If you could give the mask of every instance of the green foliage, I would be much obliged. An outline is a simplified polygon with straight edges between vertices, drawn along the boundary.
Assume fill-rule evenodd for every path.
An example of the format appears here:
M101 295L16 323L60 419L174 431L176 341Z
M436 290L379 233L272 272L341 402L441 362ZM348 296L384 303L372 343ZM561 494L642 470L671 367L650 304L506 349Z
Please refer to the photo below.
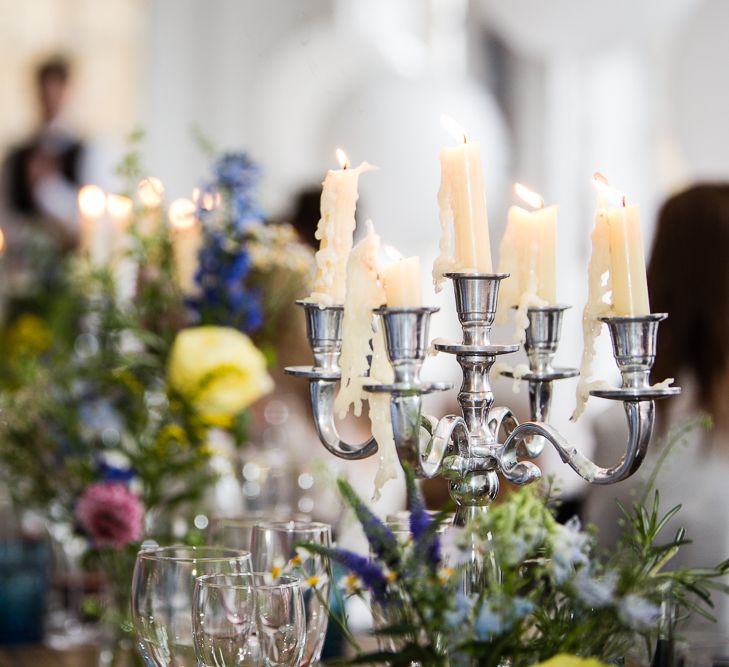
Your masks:
M729 559L712 568L670 569L672 559L688 541L683 527L666 539L667 527L680 511L680 506L663 511L657 490L623 511L625 519L623 539L611 553L598 551L594 529L583 530L575 519L562 526L556 521L548 489L522 488L480 514L466 527L443 530L446 512L425 523L422 502L411 470L405 470L412 528L408 541L392 543L388 527L380 522L346 483L339 483L344 496L362 524L374 556L369 562L342 550L328 551L329 557L349 568L359 585L347 584L349 594L362 595L368 588L372 594L380 651L365 653L355 646L356 656L346 664L371 664L379 662L401 665L477 664L486 667L531 665L560 654L597 658L610 662L620 661L628 651L641 647L647 660L665 627L692 612L710 617L712 592L729 593L729 587L721 580L729 571ZM672 432L665 447L669 449L692 429L707 425L703 419ZM377 592L378 575L387 577L386 594Z

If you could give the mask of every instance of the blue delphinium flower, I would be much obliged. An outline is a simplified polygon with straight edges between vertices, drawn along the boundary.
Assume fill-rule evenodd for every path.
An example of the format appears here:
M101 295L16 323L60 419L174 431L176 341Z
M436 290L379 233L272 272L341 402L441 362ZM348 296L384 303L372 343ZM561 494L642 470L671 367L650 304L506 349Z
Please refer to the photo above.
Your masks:
M400 559L400 555L397 541L391 529L378 518L357 495L349 484L344 480L338 480L338 486L341 493L354 511L360 523L373 553L389 567L397 565Z
M474 628L477 639L487 641L495 638L511 630L514 625L535 609L533 603L525 598L515 597L511 599L502 599L494 598L485 600L476 617Z
M618 610L620 617L628 626L640 631L644 631L655 627L660 617L660 607L652 603L642 596L635 594L628 594L619 602Z
M251 269L251 258L246 246L246 231L251 222L261 222L264 216L255 201L255 191L260 174L259 168L245 153L230 153L222 156L213 166L214 180L203 188L198 205L198 215L203 225L203 245L199 254L199 267L195 277L199 289L198 294L187 301L196 322L234 327L246 333L253 333L263 325L262 293L247 283Z
M383 570L380 566L366 558L353 552L343 549L334 549L328 552L330 559L340 563L353 573L357 575L363 583L371 592L376 601L383 603L386 601L387 579Z

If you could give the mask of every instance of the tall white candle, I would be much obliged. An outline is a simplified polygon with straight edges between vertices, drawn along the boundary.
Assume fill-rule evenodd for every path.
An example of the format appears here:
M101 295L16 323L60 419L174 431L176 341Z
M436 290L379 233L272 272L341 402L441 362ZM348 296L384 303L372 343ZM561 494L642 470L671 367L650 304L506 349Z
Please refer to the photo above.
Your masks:
M315 236L320 242L320 247L315 256L316 272L311 300L322 305L342 304L345 300L347 276L347 261L352 247L354 230L356 223L355 217L356 203L358 199L358 182L360 174L377 168L364 162L354 169L349 168L349 163L345 153L339 149L337 153L341 168L337 170L329 170L323 183L320 208L321 216Z
M111 228L106 213L106 195L102 189L95 185L86 185L80 189L78 196L79 218L79 250L94 266L102 266L107 262L110 250L111 240Z
M107 199L107 211L111 227L111 241L110 262L113 273L117 296L123 303L131 300L136 292L137 274L137 267L136 263L129 254L132 239L129 230L133 217L133 202L129 197L112 194L108 194Z
M385 301L385 292L380 280L377 258L380 240L374 229L372 222L367 220L367 235L351 251L347 264L347 277L348 287L345 300L342 328L342 350L340 358L341 377L340 390L335 400L335 410L340 417L344 417L351 407L357 417L361 414L363 401L367 399L363 386L369 363L368 358L371 353L371 343L373 335L373 309L383 305Z
M592 366L595 354L595 343L601 331L599 317L607 315L626 316L650 314L642 236L637 205L628 205L623 194L608 185L607 180L600 174L595 174L593 181L597 189L597 207L592 235L592 251L588 272L588 300L583 311L583 350L576 399L576 407L572 419L576 420L583 413L591 389L597 384L592 376Z
M436 260L433 270L434 282L437 290L441 289L445 271L452 270L491 273L492 265L488 221L480 148L479 142L469 142L464 131L449 117L445 116L441 119L446 127L461 144L443 148L440 153L441 171L441 181L438 197L441 227L441 254ZM451 225L453 229L454 248L451 248Z
M556 301L556 232L557 206L544 207L543 199L537 194L517 183L515 187L516 193L535 210L530 211L518 206L513 206L509 209L507 228L500 247L500 258L499 271L511 274L501 285L499 304L499 316L502 321L510 308L515 307L525 309L531 306L555 305Z
M420 276L420 257L414 256L407 258L400 258L384 268L382 273L386 299L386 305L390 307L404 307L409 308L422 306L422 286Z
M149 236L157 230L161 221L161 209L164 198L165 189L161 180L153 176L148 176L140 181L137 188L137 193L144 210L139 219L139 224L138 231L141 236Z
M168 214L171 227L171 237L176 273L179 287L184 294L193 294L196 290L195 275L198 268L198 256L202 241L202 232L200 223L196 216L197 207L190 199L180 198L170 204Z

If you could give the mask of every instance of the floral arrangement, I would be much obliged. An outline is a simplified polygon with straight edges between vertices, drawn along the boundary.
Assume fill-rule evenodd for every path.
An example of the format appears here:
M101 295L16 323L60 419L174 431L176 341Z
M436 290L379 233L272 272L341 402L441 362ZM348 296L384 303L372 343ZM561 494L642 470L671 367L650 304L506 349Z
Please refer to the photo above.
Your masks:
M11 320L0 334L5 347L0 366L0 465L18 507L40 510L52 521L69 525L88 538L87 564L108 573L119 614L126 611L133 560L142 537L170 541L170 518L201 498L216 476L209 461L216 453L208 438L211 429L224 429L237 448L246 443L249 406L274 388L269 369L273 340L267 337L268 319L284 316L270 307L262 311L260 301L276 271L301 290L311 269L314 253L306 253L290 226L266 224L252 202L258 170L246 155L235 154L216 159L205 193L217 193L217 205L197 208L203 229L198 276L199 293L190 298L178 286L173 248L163 206L152 209L135 199L123 254L101 267L82 257L69 258L61 267L55 296ZM130 200L142 176L137 136L118 172L126 179ZM121 287L118 268L123 261L137 268L131 296Z
M665 543L659 542L667 522L680 508L675 508L661 516L658 492L647 507L643 502L624 510L627 528L619 548L612 554L597 554L595 534L582 528L576 518L561 526L554 518L554 508L544 491L527 487L511 494L463 528L446 528L448 512L427 513L411 472L407 470L410 539L403 543L368 508L345 481L339 483L343 495L360 522L370 545L371 559L345 550L304 545L308 551L326 556L347 568L350 574L340 583L345 595L368 597L371 601L380 651L364 653L350 633L345 631L356 653L350 664L371 663L439 665L477 664L486 666L543 664L553 666L592 665L620 660L631 650L650 656L670 622L691 610L709 616L711 590L728 591L718 579L729 571L729 560L711 569L666 569L668 563L686 541L683 529ZM333 619L346 629L346 616Z

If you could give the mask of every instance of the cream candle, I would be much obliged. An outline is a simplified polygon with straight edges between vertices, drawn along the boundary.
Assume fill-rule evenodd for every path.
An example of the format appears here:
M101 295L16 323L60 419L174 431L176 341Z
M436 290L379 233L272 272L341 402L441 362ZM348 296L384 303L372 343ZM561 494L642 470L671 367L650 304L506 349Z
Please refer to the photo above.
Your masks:
M107 197L107 210L111 226L111 251L110 262L113 273L117 296L123 303L131 300L135 294L137 281L137 266L135 261L130 257L129 253L132 238L129 231L133 216L133 201L128 197L109 193Z
M315 256L316 270L313 289L310 300L323 306L344 303L345 299L347 278L347 261L352 247L354 230L356 223L355 217L356 203L358 199L358 183L360 174L377 168L364 162L354 169L349 168L349 162L345 152L338 148L337 155L341 169L328 171L323 183L320 208L321 216L315 236L320 242L320 247Z
M618 316L630 316L650 314L642 234L640 226L639 208L637 204L628 205L625 195L609 186L605 178L598 174L593 181L598 189L598 211L605 221L603 224L606 228L609 239L610 269L613 313Z
M509 308L536 305L554 305L556 301L556 234L557 206L544 207L544 202L541 196L518 183L514 187L516 194L534 210L528 210L516 205L509 208L507 228L500 247L500 258L499 271L511 274L502 284L499 307L501 318Z
M491 273L492 265L488 221L479 142L469 142L464 131L449 116L443 116L442 121L447 130L461 143L456 146L443 148L440 153L441 181L438 198L441 228L441 253L435 263L433 271L434 282L437 290L441 289L445 272L452 270ZM453 229L453 248L451 248L451 225Z
M180 198L170 204L168 215L171 228L171 237L176 273L179 287L184 294L193 294L196 290L195 275L198 268L198 255L202 242L202 231L200 223L196 216L197 207L190 199Z
M604 384L592 378L592 366L595 355L595 343L601 331L600 317L605 315L626 316L644 315L650 313L643 246L638 205L627 205L625 195L610 186L602 174L596 173L592 179L597 191L597 207L592 235L592 252L588 269L588 299L583 312L583 350L576 399L576 407L571 419L576 420L583 413L591 388Z
M109 221L106 217L106 195L102 189L95 185L86 185L80 189L78 196L79 220L79 250L93 265L98 266L105 264L108 258L111 240Z
M342 350L340 358L341 377L340 390L335 400L335 411L343 418L352 406L355 416L361 415L363 401L368 399L362 388L368 368L368 357L371 352L371 342L373 335L373 309L382 305L385 300L385 293L380 278L377 258L380 240L374 229L372 222L367 220L367 234L354 248L350 254L347 264L347 288L342 326Z
M414 256L407 258L399 258L384 268L382 274L387 306L392 307L422 307L422 287L420 277L420 257Z
M137 194L144 210L139 219L138 233L144 237L148 237L159 229L161 222L161 209L164 198L165 189L161 180L153 176L148 176L140 181L137 187Z

